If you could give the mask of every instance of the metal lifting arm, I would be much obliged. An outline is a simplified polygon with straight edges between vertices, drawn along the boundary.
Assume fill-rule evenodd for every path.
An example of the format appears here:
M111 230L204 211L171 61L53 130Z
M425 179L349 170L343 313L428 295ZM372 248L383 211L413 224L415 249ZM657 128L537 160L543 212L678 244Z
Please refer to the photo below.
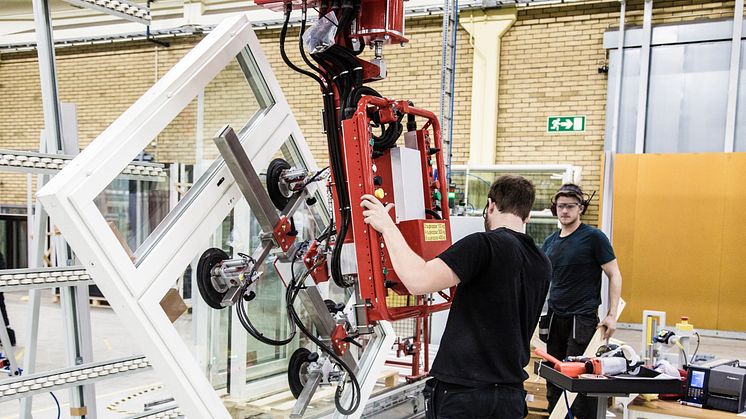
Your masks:
M231 258L220 249L210 249L202 256L197 276L202 297L215 309L236 305L240 320L248 332L262 342L278 345L291 341L297 328L316 345L320 354L301 348L292 356L288 373L291 390L298 399L292 416L301 416L318 385L337 384L335 403L340 414L359 416L394 339L390 321L414 318L416 327L411 336L400 336L398 351L412 356L412 380L427 375L428 320L431 313L448 309L456 288L439 293L446 301L435 305L429 296L412 296L396 275L381 235L366 226L358 199L365 193L396 204L392 216L411 248L426 260L434 258L451 244L447 181L440 126L434 113L414 106L410 100L390 100L364 84L386 78L383 46L408 42L404 34L404 0L256 0L257 5L285 13L285 20L280 36L280 52L287 66L317 82L324 102L323 117L330 163L328 176L309 175L283 161L269 165L266 183L268 194L233 130L225 126L214 141L262 229L263 246L252 256L240 254ZM258 267L275 248L280 259L291 263L292 278L286 282L286 305L292 333L283 340L272 340L261 334L249 321L243 304L255 298L255 284L261 277ZM323 234L305 242L297 241L292 215L307 198L306 186L317 180L327 180L328 193L334 206L332 221ZM303 64L293 63L284 52L292 9L302 8L301 34L298 43ZM345 305L323 299L316 285L331 278L337 286L353 288L352 298ZM294 302L299 294L316 329L308 331L294 309ZM306 13L309 7L319 10L319 19L307 30ZM371 62L358 57L367 45L375 52ZM296 276L294 263L301 262L306 272ZM373 334L363 347L356 337ZM364 348L359 358L351 344ZM406 303L395 302L395 296L402 296ZM422 351L425 357L424 366L419 362ZM425 121L418 130L417 119Z

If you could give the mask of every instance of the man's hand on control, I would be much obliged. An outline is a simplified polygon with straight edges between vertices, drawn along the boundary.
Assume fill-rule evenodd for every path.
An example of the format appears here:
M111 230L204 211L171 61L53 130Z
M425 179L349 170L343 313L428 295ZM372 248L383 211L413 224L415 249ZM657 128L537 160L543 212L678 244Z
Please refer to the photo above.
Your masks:
M604 335L604 339L607 340L611 337L616 330L617 326L617 322L614 315L608 314L599 324L599 326L603 326L605 328Z
M395 224L388 212L394 207L394 203L390 203L385 206L381 203L379 199L372 195L367 194L362 196L360 205L365 209L363 212L364 222L369 225L378 232L382 233L389 228L395 228Z

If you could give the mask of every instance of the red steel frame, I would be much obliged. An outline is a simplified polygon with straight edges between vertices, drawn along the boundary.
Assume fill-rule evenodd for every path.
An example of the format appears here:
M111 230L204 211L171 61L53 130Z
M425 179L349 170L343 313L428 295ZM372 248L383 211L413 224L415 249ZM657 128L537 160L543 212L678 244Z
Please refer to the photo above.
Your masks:
M346 169L349 195L352 203L365 194L374 194L373 174L372 169L375 162L371 157L372 149L370 138L368 108L373 107L379 110L396 109L402 113L414 115L429 120L421 130L433 129L435 148L442 149L439 123L434 113L411 105L405 100L398 101L372 96L363 96L359 103L353 117L342 122L342 138ZM424 298L422 304L409 307L389 308L386 303L388 291L384 283L384 266L381 260L380 235L370 230L363 220L362 209L359 205L351 205L352 219L352 234L356 249L360 295L367 305L368 321L386 320L391 321L415 317L423 317L435 312L450 308L450 297L455 292L455 287L450 289L450 294L442 293L447 302L432 305ZM437 188L440 192L440 207L442 211L442 220L425 220L425 223L444 224L447 237L446 248L450 243L449 215L446 189L445 168L442 151L435 153L438 174ZM427 167L422 167L423 177L427 175ZM421 154L429 151L420 149ZM430 200L428 192L425 199Z
M386 299L390 290L401 295L409 295L408 291L398 280L381 237L364 223L359 200L363 194L374 194L376 187L373 182L375 164L391 171L389 151L374 161L372 151L369 110L374 107L383 123L393 122L396 112L427 119L427 123L417 131L417 146L420 157L426 210L435 210L438 205L443 219L407 220L399 224L400 230L411 247L425 259L430 259L449 246L451 241L447 187L440 126L434 113L411 105L405 100L396 101L374 96L362 96L352 118L342 121L341 126L327 128L340 130L340 144L344 157L347 188L350 198L351 228L342 242L355 244L360 297L366 306L367 321L370 325L381 320L392 321L414 318L416 327L412 350L406 354L413 356L411 364L399 361L390 362L401 365L412 365L412 375L407 379L415 379L426 375L429 368L429 317L431 313L449 309L456 288L452 287L446 292L439 292L446 302L432 304L428 296L414 296L414 306L389 307ZM404 36L404 11L403 0L361 0L362 4L355 22L355 29L343 28L337 35L337 44L350 48L352 39L356 38L366 45L402 44L409 41ZM317 284L328 279L328 272L322 260L315 260L310 249L304 261L309 268L313 268L313 277ZM255 0L257 5L281 12L286 3L292 3L296 9L305 5L302 0ZM368 82L380 79L380 68L376 64L357 58L363 72L363 81ZM339 200L334 187L331 186L335 220L340 220ZM383 183L382 189L388 189L388 196L394 198L390 176ZM432 128L435 152L431 155L428 132ZM436 160L437 182L433 182L434 174L430 159L433 154ZM286 238L281 228L274 232L280 244ZM435 227L436 238L426 236L426 229ZM306 0L306 7L319 6L319 0ZM339 92L333 87L336 107L339 111ZM424 349L424 366L420 368L421 349ZM440 194L435 205L432 194L435 190ZM341 180L332 178L332 184Z

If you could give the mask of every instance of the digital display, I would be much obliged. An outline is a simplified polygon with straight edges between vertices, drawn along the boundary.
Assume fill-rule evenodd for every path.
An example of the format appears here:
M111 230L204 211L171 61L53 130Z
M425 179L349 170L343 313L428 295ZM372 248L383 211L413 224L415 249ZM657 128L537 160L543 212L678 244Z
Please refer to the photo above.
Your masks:
M704 386L705 372L703 371L699 371L693 370L695 371L691 371L691 374L690 387L697 388L703 388Z

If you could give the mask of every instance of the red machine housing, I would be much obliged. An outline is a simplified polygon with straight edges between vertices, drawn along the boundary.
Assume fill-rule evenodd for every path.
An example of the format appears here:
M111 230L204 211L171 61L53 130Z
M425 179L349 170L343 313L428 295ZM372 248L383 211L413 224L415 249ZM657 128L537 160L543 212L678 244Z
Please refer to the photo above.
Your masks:
M398 348L400 353L412 356L411 362L392 361L396 364L411 366L413 372L407 379L418 379L428 372L429 317L431 313L449 309L456 287L438 293L446 301L434 304L429 296L412 296L401 282L392 266L390 256L381 236L364 223L363 209L358 205L363 194L378 195L383 202L397 202L392 177L391 150L374 153L370 115L375 115L378 123L391 123L407 114L427 121L421 128L407 134L410 138L414 135L420 163L425 213L425 219L410 219L397 224L409 246L425 260L430 260L451 245L451 238L445 165L439 123L434 113L411 105L407 100L393 100L364 94L358 102L353 115L334 126L325 126L326 130L336 130L339 148L343 155L345 179L338 179L332 174L330 188L334 205L334 217L338 229L341 218L340 200L334 187L339 182L345 182L350 201L350 228L344 238L337 241L334 246L354 243L360 303L365 303L367 319L358 319L371 325L381 320L392 321L415 318L415 328L411 337L400 337ZM364 83L379 80L386 75L382 60L381 46L392 44L402 44L409 41L404 34L404 0L354 0L358 11L348 27L339 27L336 33L336 44L358 54L360 46L374 46L376 59L370 62L356 56ZM322 16L329 12L329 2L318 0L254 0L257 5L273 10L285 12L289 21L288 3L293 10L317 8ZM317 285L328 278L329 272L315 246L311 246L304 261ZM342 329L336 328L333 347L337 353L344 353L349 346ZM340 93L334 83L329 84L336 111L341 114ZM403 295L407 304L389 304L389 298ZM325 104L325 113L335 111Z
M432 112L411 106L407 101L397 101L371 96L364 96L359 102L354 116L342 122L342 138L349 192L351 197L359 197L365 194L375 195L377 189L383 190L383 203L396 200L390 178L379 166L385 167L387 150L379 159L372 159L372 137L370 126L369 108L386 113L393 109L404 114L409 114L428 119L418 135L424 140L429 127L433 129L436 149L442 149L438 119ZM352 205L352 234L357 256L359 289L367 307L368 321L386 320L390 321L423 316L450 308L450 297L443 303L432 305L425 299L414 305L403 307L388 307L386 300L389 287L399 294L410 294L396 276L381 237L365 224L361 206ZM399 224L400 230L413 250L425 259L431 259L451 245L451 240L445 176L435 177L429 148L419 147L423 183L427 185L424 204L426 209L442 208L442 219L409 220ZM439 174L446 172L442 152L433 153L436 158L435 166ZM374 175L383 177L381 185L374 185Z
M354 26L348 37L360 39L366 45L381 41L384 45L405 43L409 41L404 35L404 0L362 0L362 5ZM255 4L268 9L281 12L287 3L292 3L294 10L300 10L304 3L300 0L255 0ZM318 0L308 0L306 4L307 8L319 8L322 2ZM337 35L344 36L342 33Z
M404 36L404 7L403 0L362 0L361 12L359 13L356 28L353 32L352 37L359 38L366 44L377 42L382 42L385 44L397 44L409 42Z

